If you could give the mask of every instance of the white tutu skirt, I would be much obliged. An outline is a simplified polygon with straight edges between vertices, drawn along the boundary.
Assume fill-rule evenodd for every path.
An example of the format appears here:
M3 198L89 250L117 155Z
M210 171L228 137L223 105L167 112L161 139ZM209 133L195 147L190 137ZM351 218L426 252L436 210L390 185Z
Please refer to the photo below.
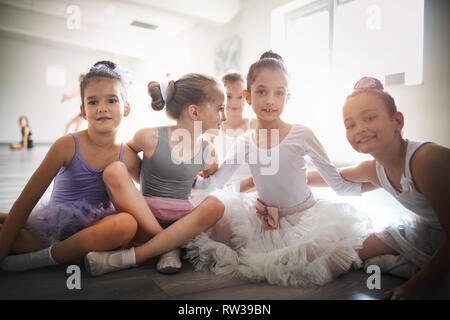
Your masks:
M93 205L81 200L76 202L68 203L54 203L42 204L38 207L34 209L28 218L24 227L43 242L48 245L67 239L67 238L107 216L116 213L115 208L109 203Z
M358 212L350 205L343 203L335 203L325 200L318 200L313 207L280 218L278 230L264 230L258 217L254 205L257 198L256 193L241 193L224 190L218 190L210 194L223 202L225 206L224 216L217 224L188 243L184 246L187 250L186 257L193 263L196 270L209 270L219 275L254 281L263 281L284 286L307 287L326 284L351 268L353 263L359 268L361 264L357 251L362 248L363 242L372 231L370 220L363 214Z
M376 236L389 246L395 250L407 260L419 267L423 268L429 261L434 254L444 242L446 237L444 231L433 227L424 220L418 216L404 217L398 223L390 225L383 231L376 233Z

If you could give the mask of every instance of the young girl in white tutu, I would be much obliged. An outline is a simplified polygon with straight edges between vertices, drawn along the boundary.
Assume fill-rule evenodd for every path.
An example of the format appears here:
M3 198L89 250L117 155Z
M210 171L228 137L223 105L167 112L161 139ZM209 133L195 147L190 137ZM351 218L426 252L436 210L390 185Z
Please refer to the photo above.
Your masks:
M381 270L411 279L404 284L386 293L385 298L397 299L420 298L429 295L438 282L442 280L450 268L450 204L448 193L450 186L450 149L430 142L420 142L402 138L401 131L405 122L402 113L398 112L393 98L385 91L381 82L375 78L365 77L356 83L353 93L347 97L343 110L343 116L348 141L356 151L371 154L374 159L366 161L355 167L342 170L341 175L351 181L370 183L375 188L383 188L404 206L416 215L410 219L404 219L400 223L389 226L383 231L370 235L364 243L363 249L359 251L361 259L366 260L365 265L379 265ZM310 181L316 185L320 185L320 178L311 172Z
M126 90L127 81L127 72L118 68L113 62L102 61L95 64L83 79L80 85L82 104L80 108L83 118L88 121L88 129L74 134L64 136L56 141L51 147L42 163L32 176L8 214L2 214L0 218L0 268L7 271L20 271L75 261L91 250L106 250L116 248L128 243L136 233L137 224L133 216L125 212L116 212L111 204L102 178L103 168L116 161L124 161L130 170L139 163L139 158L128 148L116 142L116 135L122 119L128 115L130 111ZM48 187L54 179L54 185L49 204L34 208Z
M362 184L345 181L331 163L320 143L309 128L300 124L289 124L279 119L289 98L288 73L280 56L268 51L250 67L247 78L247 89L243 92L248 104L252 106L258 120L257 129L241 137L236 144L234 153L225 162L214 175L206 179L198 179L196 188L221 188L242 163L249 164L257 194L238 193L226 190L218 190L211 193L225 204L225 215L216 225L187 244L187 255L199 270L211 270L217 274L252 280L265 280L273 284L296 286L323 285L350 269L353 263L360 263L358 252L370 231L370 222L349 205L316 199L307 184L305 156L309 156L320 173L339 195L360 195ZM253 183L241 183L241 191L245 191Z

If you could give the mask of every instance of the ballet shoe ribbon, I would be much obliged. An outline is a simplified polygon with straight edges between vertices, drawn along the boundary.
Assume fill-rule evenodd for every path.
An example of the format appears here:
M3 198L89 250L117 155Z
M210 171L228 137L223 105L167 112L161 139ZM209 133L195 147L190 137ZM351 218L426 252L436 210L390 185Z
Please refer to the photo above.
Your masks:
M265 204L259 199L257 199L255 206L257 215L260 219L262 224L263 229L268 230L274 230L278 228L279 224L279 209L276 207L270 207Z

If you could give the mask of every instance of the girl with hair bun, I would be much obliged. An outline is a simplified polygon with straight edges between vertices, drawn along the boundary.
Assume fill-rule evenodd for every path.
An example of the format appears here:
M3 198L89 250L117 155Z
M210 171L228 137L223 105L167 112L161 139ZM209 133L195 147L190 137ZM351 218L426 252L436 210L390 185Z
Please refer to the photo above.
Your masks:
M126 244L134 237L137 227L136 221L133 216L124 211L116 211L110 201L102 176L104 168L114 162L124 162L129 170L140 164L137 155L124 145L116 142L116 137L120 123L130 113L130 106L127 100L126 87L127 81L125 73L113 63L108 61L102 61L95 64L81 81L80 90L82 98L80 109L82 116L88 123L88 129L61 137L52 145L45 158L28 182L8 214L0 214L0 268L6 271L22 271L62 263L76 261L91 250L110 250ZM36 207L38 202L52 181L54 182L49 203Z
M357 253L370 230L370 221L349 205L315 198L307 184L305 156L309 156L320 173L339 195L360 195L362 184L345 181L339 174L311 129L301 124L290 124L282 121L280 117L290 97L288 71L281 57L270 51L263 54L259 60L250 66L247 78L247 88L244 92L244 97L257 116L257 129L239 138L234 152L212 176L198 181L198 187L212 187L222 188L235 171L244 163L248 163L254 183L241 183L241 192L253 185L258 194L220 190L210 193L224 203L225 210L224 217L207 232L203 233L187 244L187 255L199 270L210 270L219 275L226 275L254 281L264 281L285 286L306 286L323 285L351 269L352 265L361 263Z
M223 216L223 207L219 200L212 196L208 197L196 207L190 198L191 190L197 175L201 172L206 176L217 168L213 147L201 137L204 132L217 130L225 119L223 114L225 98L221 84L213 78L200 74L192 73L182 76L179 80L162 83L153 81L148 84L148 92L152 99L151 106L156 111L165 110L169 116L176 121L176 125L153 128L146 128L139 130L128 144L136 153L143 152L143 157L140 173L141 193L133 184L124 165L120 163L114 163L105 171L104 178L113 202L117 206L133 213L139 225L139 229L136 236L133 240L138 246L129 249L107 252L91 252L86 257L86 267L92 275L99 275L139 264L152 257L163 254L157 264L157 271L164 273L175 273L181 269L180 250L177 248L217 222ZM153 224L154 216L159 224Z
M406 283L385 293L385 299L418 299L432 295L432 290L448 273L450 266L450 204L448 193L450 186L450 149L428 141L416 141L402 137L404 118L402 113L398 111L393 97L387 93L379 80L371 77L364 77L355 84L354 90L346 99L343 109L343 120L348 141L357 152L371 154L374 159L366 161L354 167L341 170L342 176L350 181L369 183L370 189L383 188L388 192L406 208L413 212L414 216L389 226L385 230L370 235L365 241L359 253L360 258L365 261L364 268L373 265L378 265L382 272L388 272L409 279ZM317 178L317 173L310 173L309 179L313 185L321 186L325 183Z

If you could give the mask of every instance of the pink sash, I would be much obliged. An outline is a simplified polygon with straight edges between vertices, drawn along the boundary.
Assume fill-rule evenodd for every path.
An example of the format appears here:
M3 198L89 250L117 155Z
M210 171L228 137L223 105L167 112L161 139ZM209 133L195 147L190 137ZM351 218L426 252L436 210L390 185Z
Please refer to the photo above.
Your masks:
M256 212L261 221L263 229L268 230L273 230L277 229L279 225L279 221L280 217L284 217L298 212L304 211L310 208L315 205L316 201L311 192L310 197L303 202L296 206L289 208L279 209L281 208L267 206L263 201L258 198L255 204Z

